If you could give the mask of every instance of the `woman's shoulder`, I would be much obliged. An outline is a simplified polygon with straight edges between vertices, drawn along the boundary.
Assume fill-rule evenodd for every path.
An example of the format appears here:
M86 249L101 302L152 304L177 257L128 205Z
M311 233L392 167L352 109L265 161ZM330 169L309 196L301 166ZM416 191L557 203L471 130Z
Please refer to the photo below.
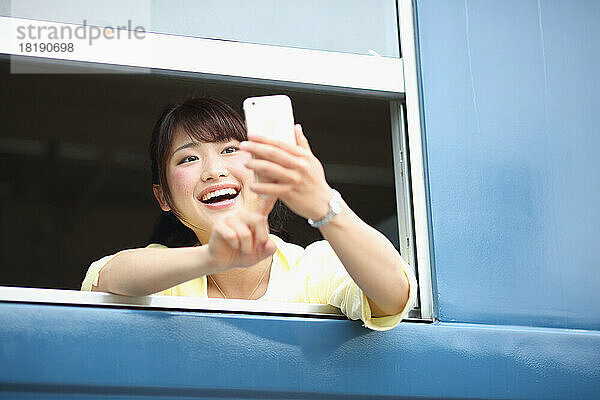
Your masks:
M335 257L336 259L337 257L330 245L326 240L321 240L311 243L305 248L299 245L287 242L280 238L270 233L271 238L277 246L277 250L281 257L283 257L287 264L291 267L298 265L302 260L304 265L306 261L310 261L310 264L315 263L320 263Z
M305 250L303 247L296 244L287 242L277 236L273 234L269 234L270 239L274 242L277 248L277 253L291 266L295 264L297 260L301 258Z

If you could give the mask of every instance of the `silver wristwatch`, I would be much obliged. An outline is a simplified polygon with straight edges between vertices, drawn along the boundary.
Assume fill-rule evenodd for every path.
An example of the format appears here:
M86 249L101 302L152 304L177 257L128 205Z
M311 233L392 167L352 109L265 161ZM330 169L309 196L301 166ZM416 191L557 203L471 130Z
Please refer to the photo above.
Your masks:
M326 224L332 220L335 216L341 213L342 209L342 199L340 193L333 188L334 195L329 202L329 211L325 217L317 221L315 221L309 218L308 222L311 227L318 228Z

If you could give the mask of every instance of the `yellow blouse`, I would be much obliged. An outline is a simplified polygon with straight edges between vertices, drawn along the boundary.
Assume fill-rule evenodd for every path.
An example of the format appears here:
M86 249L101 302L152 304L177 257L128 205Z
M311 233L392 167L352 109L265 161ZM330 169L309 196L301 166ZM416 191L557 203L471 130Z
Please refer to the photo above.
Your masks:
M277 247L272 264L266 293L258 301L293 302L327 304L337 307L351 320L361 319L366 327L375 330L386 330L394 328L410 310L415 303L417 283L410 266L403 262L403 269L410 284L409 299L404 309L399 314L383 317L372 317L370 307L366 297L362 291L352 280L328 242L324 240L315 242L304 248L284 241L273 234L269 235ZM207 298L207 276L201 276L155 294L170 296L186 296ZM91 290L93 284L97 286L100 269L117 253L104 257L92 263L89 268L82 284L81 290ZM167 248L160 244L153 243L146 247Z

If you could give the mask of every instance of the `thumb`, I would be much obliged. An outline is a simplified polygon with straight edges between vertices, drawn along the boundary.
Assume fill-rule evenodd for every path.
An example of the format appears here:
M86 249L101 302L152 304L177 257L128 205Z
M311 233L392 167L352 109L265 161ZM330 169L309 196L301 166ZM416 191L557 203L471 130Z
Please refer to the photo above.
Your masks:
M260 196L259 204L257 210L260 214L264 216L268 216L271 211L272 210L277 199L277 197L271 196L267 197L263 196Z
M310 151L310 146L307 139L303 133L303 132L302 128L300 124L296 124L294 128L296 141L297 145Z

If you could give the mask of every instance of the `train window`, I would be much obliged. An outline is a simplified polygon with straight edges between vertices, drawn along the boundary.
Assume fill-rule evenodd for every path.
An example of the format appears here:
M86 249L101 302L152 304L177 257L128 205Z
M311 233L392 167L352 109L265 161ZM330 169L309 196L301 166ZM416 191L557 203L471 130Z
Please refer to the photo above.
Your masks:
M133 27L141 25L149 32L289 47L359 54L369 54L369 49L385 57L399 57L397 20L395 10L396 0L331 0L326 2L298 0L282 2L278 0L242 1L139 0L121 0L116 8L113 3L104 1L84 2L76 0L62 0L58 3L40 2L28 0L13 1L4 11L0 4L0 14L25 19L78 24L85 20L88 25L105 26L109 20L126 24L130 20Z
M146 246L160 210L153 196L147 151L151 130L163 107L193 95L212 95L224 100L240 112L243 98L284 92L292 99L296 121L301 123L314 151L323 163L328 182L342 193L350 206L368 223L383 232L410 262L415 266L406 130L401 77L391 71L402 64L372 57L321 52L311 54L327 61L330 69L280 72L274 66L246 70L214 59L212 65L190 68L187 60L178 56L156 67L153 61L122 65L113 56L58 60L45 57L22 56L14 49L0 56L0 81L5 90L1 112L5 124L0 137L2 237L3 268L0 272L0 300L26 298L32 301L125 306L282 313L339 317L339 311L327 306L281 305L231 300L216 302L211 299L199 305L184 298L147 297L138 299L99 293L77 293L90 262L120 250ZM310 228L302 218L293 215L285 222L290 241L303 246L321 238L318 230ZM305 51L245 44L256 53L276 57L277 52L306 61ZM345 62L347 70L369 68L378 74L333 74ZM213 46L212 41L198 38L200 46ZM418 305L409 315L414 318L421 316ZM51 289L38 292L34 288Z

